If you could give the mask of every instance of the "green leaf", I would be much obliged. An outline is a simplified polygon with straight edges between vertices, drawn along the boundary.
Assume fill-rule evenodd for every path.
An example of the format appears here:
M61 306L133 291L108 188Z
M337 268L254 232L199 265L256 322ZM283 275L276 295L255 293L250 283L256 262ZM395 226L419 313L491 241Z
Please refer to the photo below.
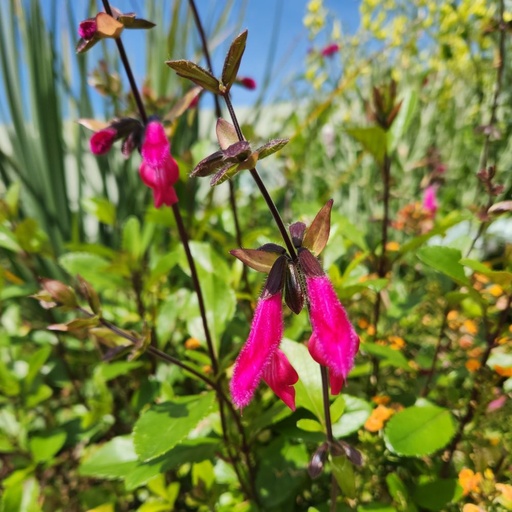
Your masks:
M367 353L375 356L381 359L390 365L408 371L412 371L412 369L404 355L399 351L387 346L380 345L372 342L361 343L360 350Z
M387 135L388 139L388 150L390 153L396 149L397 145L403 138L415 113L418 100L418 92L411 88L404 93L400 109Z
M36 478L31 477L12 485L6 485L2 496L0 512L41 512L42 510L38 503L40 495L40 487Z
M295 386L297 407L303 407L313 413L322 424L325 422L323 408L321 375L319 366L311 357L305 345L284 339L281 344L281 349L285 354L299 375L299 380Z
M352 128L346 130L347 133L361 144L374 158L378 164L382 164L387 150L387 142L386 133L380 126L372 126L374 127Z
M323 426L317 421L312 419L311 419L304 418L297 421L297 428L309 432L323 432L324 430Z
M273 139L267 143L262 146L257 148L256 152L258 155L258 160L261 160L269 156L282 149L289 141L289 139Z
M332 198L325 204L317 214L311 224L307 229L305 233L302 245L310 250L315 256L319 256L325 247L329 238L330 231L331 213L333 202Z
M409 512L415 512L418 510L415 506L411 501L408 490L404 483L397 473L389 473L386 477L386 482L388 489L389 493L393 499L397 504L399 506L399 510L403 510Z
M440 246L428 246L420 249L417 253L418 257L421 261L451 278L457 283L462 285L469 286L470 284L468 279L465 275L463 266L460 264L461 256L460 250L448 247Z
M149 461L169 451L182 441L212 409L215 395L212 391L199 396L178 397L171 401L153 406L139 418L134 427L134 443L136 452L143 461Z
M462 497L463 491L462 487L459 484L457 479L444 479L417 485L412 496L414 502L424 509L436 511L446 510L448 504L458 501Z
M135 261L139 261L142 254L141 235L140 222L136 217L130 216L124 224L122 234L122 249L130 255Z
M355 478L353 466L346 456L339 456L337 457L332 457L330 462L333 474L344 496L348 498L354 498L356 494L355 483Z
M340 419L332 424L332 428L333 434L335 438L340 438L349 436L363 426L367 419L370 415L373 407L363 399L349 395L343 394L342 396L345 403L345 409Z
M25 376L24 383L27 388L29 388L41 369L51 353L52 347L47 345L42 347L31 355L27 362L28 362L29 368L27 375Z
M83 209L87 212L93 215L102 223L109 225L114 225L116 220L116 213L115 206L107 199L103 197L99 197L95 198L85 198L81 201Z
M59 257L59 264L72 276L80 275L90 283L95 288L99 290L111 288L115 287L118 276L113 273L108 271L110 265L109 261L102 257L95 254L84 252L70 252Z
M8 250L14 252L20 252L22 251L21 247L18 243L15 236L10 230L3 226L0 226L0 247Z
M418 457L430 455L444 447L451 439L455 433L455 425L449 410L433 405L408 407L394 415L388 422L385 428L384 435L385 443L389 450L399 455Z
M509 286L512 282L512 272L504 271L495 271L489 268L481 262L477 260L466 258L462 258L459 262L460 264L470 268L474 271L482 274L488 277L494 283L499 284L505 286Z
M54 430L46 432L32 435L29 440L29 446L34 462L38 463L50 461L59 451L63 446L66 440L67 436L66 432L62 430Z
M168 66L176 72L178 76L188 79L207 90L215 94L220 94L220 83L210 72L190 61L184 60L173 60L171 61L166 61L167 66Z
M80 475L98 478L113 479L117 479L122 478L137 466L137 456L135 452L131 436L119 436L106 443L97 450L93 452L81 463L78 471Z
M202 461L206 459L213 459L219 447L219 439L201 438L203 439L186 440L161 456L148 462L140 463L126 476L125 483L127 490L132 490L143 485L156 475L168 472L184 464L188 464Z
M234 39L230 47L224 63L222 74L222 83L226 90L227 93L236 79L243 54L245 50L248 31L246 29Z
M102 363L95 367L95 377L99 377L102 381L107 382L120 376L129 374L133 369L138 368L143 364L142 362L132 361L118 361L107 364L108 363Z

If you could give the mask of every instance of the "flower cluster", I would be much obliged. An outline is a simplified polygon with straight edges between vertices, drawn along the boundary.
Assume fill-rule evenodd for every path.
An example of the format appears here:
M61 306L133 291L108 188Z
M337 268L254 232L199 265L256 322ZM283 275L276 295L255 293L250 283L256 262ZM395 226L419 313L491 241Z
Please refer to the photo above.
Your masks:
M101 155L109 151L116 140L123 139L122 151L125 156L129 156L136 147L141 152L142 160L139 170L142 182L153 190L155 208L160 208L163 204L170 206L175 204L178 200L174 187L179 178L179 169L177 163L171 154L169 141L162 123L155 119L151 119L145 126L137 119L129 118L122 118L111 123L106 127L94 133L90 140L90 147L92 154Z
M286 253L285 249L275 244L267 244L256 250L238 249L230 252L253 269L269 273L257 305L248 340L236 360L230 387L234 404L241 409L250 402L261 379L291 408L295 410L295 392L293 385L298 381L298 375L279 346L283 334L282 301L297 315L307 302L312 328L312 333L308 343L309 353L316 362L328 368L331 394L339 394L353 364L359 345L359 339L335 293L332 285L314 254L318 255L326 245L330 228L331 200L322 208L309 228L300 222L290 225L290 232L298 257L294 260Z

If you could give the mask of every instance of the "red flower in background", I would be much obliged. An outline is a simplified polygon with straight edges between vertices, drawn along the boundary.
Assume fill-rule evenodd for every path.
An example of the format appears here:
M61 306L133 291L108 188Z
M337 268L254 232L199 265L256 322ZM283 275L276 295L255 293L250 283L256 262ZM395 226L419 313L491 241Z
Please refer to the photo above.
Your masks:
M153 190L155 208L159 208L164 204L170 206L176 203L178 200L174 187L179 178L179 170L178 165L172 156L170 150L170 144L165 133L163 125L157 121L150 121L147 125L145 131L144 138L141 149L142 160L139 170L142 181Z

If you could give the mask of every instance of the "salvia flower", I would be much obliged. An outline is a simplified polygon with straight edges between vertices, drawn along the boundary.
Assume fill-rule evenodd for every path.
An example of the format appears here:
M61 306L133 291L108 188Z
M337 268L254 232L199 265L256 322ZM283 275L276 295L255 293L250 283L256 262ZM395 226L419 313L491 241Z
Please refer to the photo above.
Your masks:
M331 43L323 48L320 52L323 57L330 57L337 53L338 52L340 48L339 44L335 43Z
M256 82L253 78L249 77L237 77L236 81L234 82L240 85L249 90L255 90L257 86Z
M258 249L239 249L231 251L233 255L255 270L269 273L261 296L258 302L247 342L236 360L230 387L234 404L238 407L244 407L250 402L261 379L293 410L295 409L295 394L293 386L298 380L297 374L279 347L283 332L282 301L297 315L307 302L313 331L308 344L308 350L315 361L328 368L332 395L339 394L352 367L359 345L359 339L343 307L337 297L332 284L324 272L316 256L323 250L328 240L332 199L320 211L309 228L301 222L290 225L291 240L298 251L298 259L293 260L280 245L266 244Z
M97 24L95 18L90 18L85 20L84 20L79 23L78 33L81 38L85 40L90 40L96 35L97 31Z
M430 214L434 216L437 211L438 207L437 194L438 184L432 184L428 186L424 189L423 200L423 209Z
M97 132L96 132L91 136L90 141L90 149L93 154L98 155L102 155L107 153L111 148L117 136L117 131L114 127L110 126Z
M164 204L170 206L176 203L178 200L174 187L179 178L179 170L178 165L172 156L170 150L170 144L163 126L159 121L153 120L147 124L141 149L142 160L139 170L142 181L153 190L155 208L159 208Z

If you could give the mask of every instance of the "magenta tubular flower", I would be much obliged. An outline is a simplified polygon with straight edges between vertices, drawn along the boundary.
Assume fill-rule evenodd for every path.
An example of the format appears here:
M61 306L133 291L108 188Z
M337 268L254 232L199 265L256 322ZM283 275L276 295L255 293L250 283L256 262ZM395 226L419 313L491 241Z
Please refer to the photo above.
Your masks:
M248 406L261 379L264 378L267 383L285 403L294 409L294 394L289 387L299 379L297 375L284 355L278 349L283 333L282 304L282 293L278 292L267 298L260 298L257 304L249 336L235 363L233 374L230 384L230 390L234 405L239 408Z
M108 152L111 148L117 136L117 132L114 128L110 127L99 131L93 134L90 139L90 149L93 154L98 155L102 155Z
M326 275L312 277L306 276L306 281L310 306L310 317L313 333L308 344L309 351L314 360L329 369L330 384L332 394L338 394L341 390L342 386L354 364L354 360L359 346L359 339L343 307L337 297L333 287Z
M178 201L174 186L179 178L179 169L177 164L170 152L170 144L165 133L163 125L157 121L150 121L146 127L143 144L141 149L142 161L139 170L142 181L149 187L153 189L154 201L155 207L159 208L164 204L170 206Z
M249 77L240 77L242 78L237 78L237 82L241 85L247 89L251 90L255 90L257 86L256 82L253 78Z
M320 53L324 57L329 57L333 55L338 52L340 48L338 44L336 43L332 43L323 48Z
M89 40L93 38L96 34L97 30L97 24L95 18L92 18L81 21L78 28L78 32L79 36L85 40Z
M437 191L437 185L433 184L434 185L430 185L425 189L423 197L423 209L425 210L433 216L434 216L438 208L437 195L436 197Z
M297 373L281 350L277 349L271 356L269 364L263 368L263 379L274 392L290 409L295 410L295 390L293 386L297 382L299 378Z

